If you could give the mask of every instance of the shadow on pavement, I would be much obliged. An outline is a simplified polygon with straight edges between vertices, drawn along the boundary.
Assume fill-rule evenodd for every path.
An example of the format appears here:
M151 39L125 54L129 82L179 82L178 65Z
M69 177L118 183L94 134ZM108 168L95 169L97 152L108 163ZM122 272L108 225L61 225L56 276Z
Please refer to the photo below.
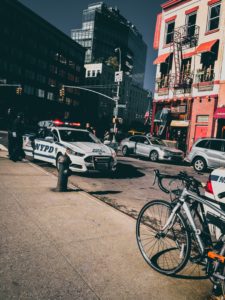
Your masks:
M146 175L142 172L136 167L132 165L124 163L118 163L117 169L116 171L112 173L106 172L101 172L95 171L87 173L80 173L79 175L80 177L95 178L102 178L121 179L126 179L139 178L144 176Z

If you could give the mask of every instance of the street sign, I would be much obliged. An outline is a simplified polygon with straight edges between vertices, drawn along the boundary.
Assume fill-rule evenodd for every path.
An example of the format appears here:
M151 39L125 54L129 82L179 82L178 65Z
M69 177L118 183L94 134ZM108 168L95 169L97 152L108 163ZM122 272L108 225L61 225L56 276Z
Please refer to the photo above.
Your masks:
M115 72L115 82L122 82L123 80L123 71L119 71Z
M117 107L120 108L126 108L126 104L118 104Z
M114 107L113 114L115 116L119 115L118 114L118 108L116 107Z

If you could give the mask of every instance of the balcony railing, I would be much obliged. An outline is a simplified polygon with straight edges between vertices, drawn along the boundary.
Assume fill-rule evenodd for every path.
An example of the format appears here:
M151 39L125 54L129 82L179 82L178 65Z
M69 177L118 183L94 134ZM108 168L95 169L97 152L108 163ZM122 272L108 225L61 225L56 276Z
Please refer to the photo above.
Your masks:
M169 88L169 82L170 76L168 75L163 76L158 78L156 78L157 89L159 90L160 89Z
M180 77L179 83L177 83L176 76L175 74L171 74L165 75L161 77L156 79L157 86L158 90L168 88L166 89L172 88L181 89L188 90L186 89L191 89L193 82L194 77L194 73L187 71L183 71L185 72L180 73L179 77Z
M175 29L174 39L179 39L174 41L181 44L181 46L182 46L186 48L189 47L195 47L198 43L199 35L199 31L200 27L196 25L190 25L192 26L185 25Z
M212 82L214 80L215 76L214 70L210 68L207 69L197 70L196 79L197 83L204 82Z

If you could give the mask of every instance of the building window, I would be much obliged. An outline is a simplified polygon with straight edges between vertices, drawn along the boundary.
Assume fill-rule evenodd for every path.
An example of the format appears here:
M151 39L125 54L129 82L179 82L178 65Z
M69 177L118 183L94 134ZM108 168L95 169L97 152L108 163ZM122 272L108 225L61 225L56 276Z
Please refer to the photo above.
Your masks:
M45 91L41 89L37 89L37 96L40 98L44 98L45 94Z
M38 82L40 82L44 84L46 81L46 77L41 74L37 74L36 78Z
M207 31L209 31L214 30L218 28L219 28L220 13L220 9L221 5L220 3L215 5L209 7L209 9L208 24Z
M214 70L215 66L215 63L218 58L219 41L215 43L215 44L211 49L211 51L209 52L202 53L201 58L202 69L197 70L197 78L198 82L206 82L213 81L215 76Z
M209 119L209 115L198 115L196 119L197 123L208 123Z
M72 103L72 99L68 98L66 98L66 103L67 105L71 105Z
M195 12L191 14L189 14L187 15L186 20L187 32L187 36L190 37L194 36L195 32L195 27L196 23L197 13Z
M30 86L26 85L24 85L24 93L28 95L33 95L34 93L34 88Z
M167 44L171 44L169 43L173 42L174 31L175 25L175 21L171 21L171 22L166 23L166 28L165 43Z
M54 87L56 86L56 80L51 78L49 78L48 83L49 86Z
M54 100L54 94L52 92L48 92L47 97L48 100Z
M89 69L87 72L87 77L90 77L91 75L91 71Z
M96 75L96 71L94 70L92 70L92 77L95 77Z

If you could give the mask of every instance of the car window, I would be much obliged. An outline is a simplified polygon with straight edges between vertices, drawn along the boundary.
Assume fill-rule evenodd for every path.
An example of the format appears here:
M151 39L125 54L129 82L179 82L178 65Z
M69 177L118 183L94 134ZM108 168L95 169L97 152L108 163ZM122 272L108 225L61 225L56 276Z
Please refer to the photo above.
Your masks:
M134 142L138 142L139 138L139 136L132 136L130 139L130 141Z
M86 142L97 143L101 143L99 139L97 138L91 133L87 131L65 130L59 130L59 133L62 141L69 142Z
M55 130L52 131L52 132L54 139L54 141L59 141L59 139L58 132Z
M144 142L148 141L145 137L141 137L140 135L138 142L141 143L146 143Z
M210 143L210 149L213 150L219 151L223 151L223 141L213 140L211 140Z
M210 142L209 144L209 140L202 140L196 144L196 147L205 148L209 148Z
M166 145L162 140L158 139L151 139L150 142L151 140L151 144L156 145L166 146Z
M44 139L48 136L49 138L49 136L53 136L50 130L46 128L40 128L40 130L38 132L37 137L40 139Z

